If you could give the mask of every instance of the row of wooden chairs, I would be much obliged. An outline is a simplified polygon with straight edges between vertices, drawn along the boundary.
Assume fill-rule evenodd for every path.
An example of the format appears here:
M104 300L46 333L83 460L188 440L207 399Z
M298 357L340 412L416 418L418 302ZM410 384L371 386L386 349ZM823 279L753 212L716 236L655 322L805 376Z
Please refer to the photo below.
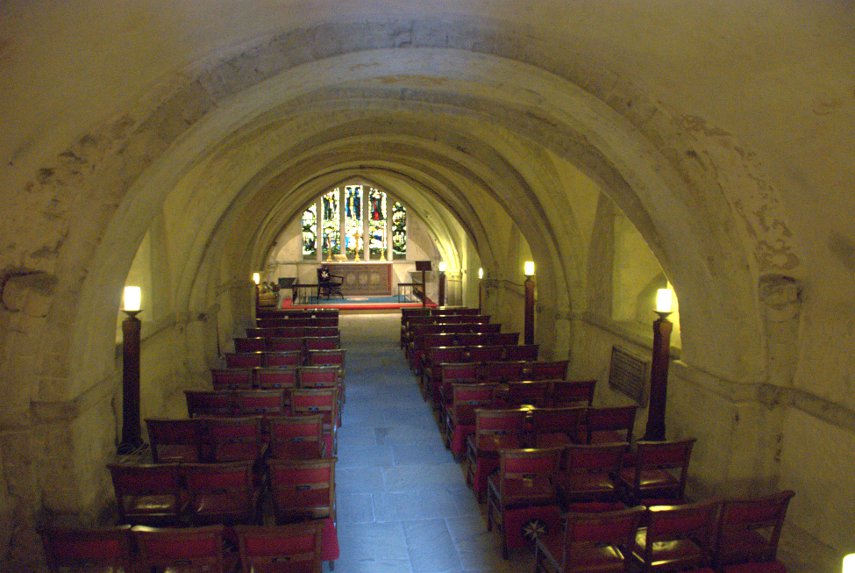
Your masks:
M406 323L402 323L400 341L400 345L403 349L412 339L412 334L416 327L423 325L444 324L475 323L490 323L490 315L474 314L468 315L444 315L420 316L410 317Z
M446 331L445 327L450 325L471 324L489 324L491 317L487 315L476 314L478 315L424 316L426 317L414 317L408 320L405 327L401 330L401 347L404 348L413 340L416 334L421 334Z
M315 317L322 318L338 318L340 314L339 310L334 308L315 307L313 308L290 308L270 310L257 310L256 314L256 318L311 318Z
M514 345L519 343L519 333L507 332L501 332L501 324L489 324L465 325L478 330L474 332L447 332L422 334L416 335L412 342L405 348L405 356L408 360L411 369L418 375L423 365L424 356L429 348L440 346L467 346L490 345Z
M582 443L580 427L583 422L587 423L588 408L523 408L508 409L476 409L475 432L466 438L467 472L467 481L480 501L486 492L487 478L498 466L498 461L502 450L526 447L563 447ZM663 482L670 483L668 499L674 499L674 493L682 496L693 440L684 440L677 442L637 443L632 456L626 457L627 472L632 471L641 466L643 472L649 469L645 464L661 463L662 469L679 469L681 477L675 484L663 473L647 476L642 480L651 487L639 490L634 484L625 498L632 500L639 496L648 498L661 488ZM613 430L602 431L607 438L628 444L628 439L615 436ZM584 434L593 434L594 430L585 428ZM640 458L642 451L646 456L645 460ZM627 473L625 478L629 482L631 475Z
M133 573L149 573L153 571L207 571L219 573L274 571L283 573L322 572L325 523L314 521L269 527L241 525L230 527L219 525L184 528L158 528L146 526L121 526L109 528L45 527L39 529L45 551L49 571L53 573L65 572L122 571ZM237 540L237 548L230 544L230 540Z
M314 337L295 337L289 338L285 337L265 338L258 337L254 338L235 338L236 353L225 353L227 364L232 365L229 361L230 356L239 357L266 353L287 352L300 352L307 353L312 351L330 349L340 349L340 336L316 336ZM232 366L242 366L243 364L236 363ZM258 364L259 367L265 364Z
M570 513L565 516L562 528L538 537L536 541L535 573L562 573L581 570L626 572L633 565L642 571L685 571L731 573L781 573L787 570L777 559L777 549L787 509L794 492L787 490L761 497L712 500L687 505L639 507L603 513Z
M569 362L565 360L553 361L539 361L494 361L481 364L472 362L458 363L443 363L439 365L440 376L431 380L427 385L427 396L433 403L433 408L442 411L450 401L453 386L460 383L469 384L480 382L494 383L552 381L561 381L567 378Z
M512 345L447 346L429 347L425 353L422 363L420 382L423 388L433 385L441 381L441 368L443 363L463 363L470 362L478 364L484 364L488 362L511 361L537 361L539 357L539 345L534 344L528 345L510 344Z
M324 417L319 414L271 417L266 419L260 417L163 419L159 418L148 418L146 424L154 463L253 461L262 460L268 453L272 458L285 459L313 459L332 454L332 446L327 447L327 437L331 427L324 424Z
M340 329L337 327L285 327L263 328L253 327L245 329L245 338L252 339L258 338L269 339L308 338L334 336L340 336ZM237 340L242 338L235 338Z
M262 519L261 500L265 488L269 486L276 523L284 523L308 519L335 518L335 457L307 459L267 459L260 469L251 461L219 463L112 464L108 465L112 478L120 522L133 525L199 525L215 523L229 524L244 523L260 524Z
M636 406L607 407L593 408L585 393L591 387L586 383L567 381L543 381L539 382L513 382L505 385L496 383L462 384L453 386L452 401L445 410L443 435L446 445L457 459L464 453L466 440L477 431L477 410L503 410L534 406L535 410L529 412L532 425L545 424L549 412L560 411L564 418L561 423L571 441L578 443L600 443L632 440L636 411ZM537 396L533 396L528 387L548 385L546 391L538 391ZM490 415L485 414L481 417L485 419Z
M322 364L302 365L279 365L272 367L239 367L211 370L213 390L247 390L255 388L264 389L313 388L342 386L343 391L344 363L344 355L334 351L321 351L325 355L316 357ZM333 362L340 359L340 363Z
M498 450L498 471L488 476L487 483L487 530L491 530L495 523L502 532L502 553L507 559L508 545L522 545L525 541L514 535L518 529L516 522L522 518L535 516L545 523L554 525L561 510L576 512L599 512L605 509L622 509L624 501L628 505L683 504L686 478L693 440L665 442L638 442L636 464L630 468L622 467L623 454L629 444L611 444L604 446L581 446L571 445L562 447L508 448ZM630 493L620 500L619 491Z
M328 317L323 316L303 317L292 316L280 317L270 317L265 316L256 318L256 326L263 329L272 328L280 328L303 327L309 328L318 327L338 327L339 323L339 318L334 316Z
M278 351L300 351L311 350L320 345L316 339L320 338L323 346L332 346L325 340L330 337L341 337L336 329L318 329L317 333L309 335L287 336L270 336L238 337L233 340L236 353L265 351L269 352Z

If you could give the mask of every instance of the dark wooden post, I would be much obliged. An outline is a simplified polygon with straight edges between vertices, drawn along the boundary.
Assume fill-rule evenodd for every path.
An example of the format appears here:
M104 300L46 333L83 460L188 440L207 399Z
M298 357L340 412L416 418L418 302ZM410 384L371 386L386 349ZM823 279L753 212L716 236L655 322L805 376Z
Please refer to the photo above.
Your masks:
M643 439L651 441L665 441L665 416L667 392L667 382L670 357L670 337L673 325L666 317L671 313L659 312L659 317L653 324L653 331L654 337L653 342L650 384L650 397L646 430Z
M441 307L445 305L446 283L446 275L445 271L440 271L439 274L438 296L439 300L439 306Z
M524 344L529 345L534 344L534 302L535 282L531 277L527 277L525 281L525 300L524 323Z
M139 448L143 443L141 436L140 413L140 357L141 335L141 321L135 317L140 311L125 311L128 316L122 323L123 341L123 414L122 437L117 450L118 454L122 455L130 453Z

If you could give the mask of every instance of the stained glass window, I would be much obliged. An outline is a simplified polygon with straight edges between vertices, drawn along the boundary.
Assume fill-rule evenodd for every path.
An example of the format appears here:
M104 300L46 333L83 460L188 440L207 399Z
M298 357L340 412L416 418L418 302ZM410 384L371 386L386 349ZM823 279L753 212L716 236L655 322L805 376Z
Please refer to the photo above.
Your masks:
M406 258L407 248L407 218L406 209L401 203L396 201L393 205L392 210L392 237L393 259L402 259Z
M345 244L347 257L350 259L359 259L363 250L362 201L362 185L349 185L345 187ZM360 256L356 255L360 252Z
M352 184L330 190L303 211L301 220L302 242L302 257L308 260L329 260L344 252L349 260L362 260L366 255L371 260L386 260L390 252L393 259L405 259L407 252L407 235L406 208L379 189L358 184ZM390 249L389 237L393 240Z
M307 258L311 259L316 257L317 253L317 209L315 204L313 204L303 212L301 224L302 230L302 252L303 258Z
M368 225L369 227L369 255L371 260L381 260L386 258L387 245L386 220L386 194L371 186L369 193Z
M329 192L322 197L322 231L323 243L322 254L324 258L329 258L331 254L337 254L341 252L340 233L339 188Z

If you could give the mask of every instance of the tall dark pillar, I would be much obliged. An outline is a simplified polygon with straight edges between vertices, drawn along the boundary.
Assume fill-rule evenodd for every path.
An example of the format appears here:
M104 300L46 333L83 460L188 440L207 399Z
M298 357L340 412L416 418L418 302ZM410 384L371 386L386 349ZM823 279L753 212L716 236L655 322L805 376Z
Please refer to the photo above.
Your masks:
M670 357L670 337L673 325L666 317L671 313L659 312L659 317L653 324L653 335L654 333L650 381L650 397L646 430L643 439L651 441L664 441L666 433L665 428L665 418L668 372Z
M439 303L440 308L445 305L446 285L446 275L445 271L439 271L439 283L438 287L439 291L438 293Z
M527 277L524 284L525 288L524 332L524 344L529 345L534 344L534 302L535 282L531 277Z
M135 317L141 310L132 311L124 310L128 317L122 322L123 345L123 418L121 442L117 450L119 454L128 454L143 445L141 436L140 413L140 358L141 336L141 321Z

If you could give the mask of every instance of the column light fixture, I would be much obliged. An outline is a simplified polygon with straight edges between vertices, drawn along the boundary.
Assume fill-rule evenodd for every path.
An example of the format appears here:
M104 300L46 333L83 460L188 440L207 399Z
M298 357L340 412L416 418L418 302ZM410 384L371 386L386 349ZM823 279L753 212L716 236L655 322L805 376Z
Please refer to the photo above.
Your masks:
M529 345L534 344L534 299L535 283L533 279L535 271L535 265L534 261L525 261L523 267L523 271L526 278L524 285L525 293L524 326L524 344Z
M646 429L643 439L651 441L662 441L666 440L665 415L667 396L667 388L668 370L670 359L670 336L674 325L666 318L672 313L673 305L673 294L670 288L662 288L657 291L655 312L660 316L653 323L653 337L652 358L650 380L650 397Z
M141 307L142 295L141 288L137 286L126 286L124 290L122 311L128 316L122 321L123 345L123 395L122 399L123 411L121 440L117 449L118 455L126 455L140 448L144 443L141 437L140 412L140 359L141 337L141 323L137 316L142 311Z
M482 267L479 267L477 277L478 275L478 309L480 315L482 306L482 282L484 275L484 271Z

